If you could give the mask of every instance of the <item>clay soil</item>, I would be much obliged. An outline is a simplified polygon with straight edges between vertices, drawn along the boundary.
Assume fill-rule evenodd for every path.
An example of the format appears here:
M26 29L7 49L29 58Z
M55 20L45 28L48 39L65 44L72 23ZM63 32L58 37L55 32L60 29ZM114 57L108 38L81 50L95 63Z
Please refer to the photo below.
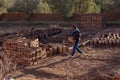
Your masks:
M68 57L70 56L70 53L67 54L69 55L62 54L54 56L48 57L44 59L39 60L39 64L35 66L27 66L23 67L23 66L18 68L17 71L11 76L17 80L91 80L97 76L107 74L114 74L119 71L120 71L120 47L102 47L84 46L86 47L81 47L81 49L85 55L82 55L82 56L78 53L77 52L73 58ZM6 29L2 28L1 30L7 31L9 29ZM13 30L13 26L12 29L10 30Z
M97 76L103 75L106 74L113 74L118 71L119 71L120 67L120 49L118 48L97 48L86 47L82 48L84 54L87 54L83 56L80 56L77 52L74 57L73 59L69 58L69 56L65 55L61 55L49 57L45 59L39 61L39 64L36 66L31 66L25 67L20 70L16 71L14 74L14 78L17 80L91 80Z

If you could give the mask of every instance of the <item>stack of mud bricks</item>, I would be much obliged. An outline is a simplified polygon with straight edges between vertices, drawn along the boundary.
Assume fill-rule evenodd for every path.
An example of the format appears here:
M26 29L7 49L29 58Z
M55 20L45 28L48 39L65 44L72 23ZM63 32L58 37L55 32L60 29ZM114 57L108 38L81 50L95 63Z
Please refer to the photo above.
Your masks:
M92 29L97 28L101 28L102 26L102 16L100 15L82 15L81 18L80 22L81 20L81 27L84 28L94 28Z
M120 34L118 33L101 33L103 34L95 35L97 36L90 41L90 42L92 45L105 46L105 45L110 46L120 46Z
M66 45L58 44L47 44L46 47L47 52L47 56L55 55L64 54L68 54L68 47Z
M13 58L15 61L16 62L19 64L28 65L36 65L37 63L37 54L39 51L39 43L38 39L32 39L34 40L22 38L15 38L17 39L13 38L15 39L8 39L3 42L4 53L10 58Z
M37 65L39 60L45 58L49 56L63 54L67 54L68 50L67 46L60 44L45 44L43 45L44 44L40 43L38 39L33 39L19 38L15 38L13 39L8 39L3 42L3 46L4 52L9 58L13 58L16 63L23 65Z

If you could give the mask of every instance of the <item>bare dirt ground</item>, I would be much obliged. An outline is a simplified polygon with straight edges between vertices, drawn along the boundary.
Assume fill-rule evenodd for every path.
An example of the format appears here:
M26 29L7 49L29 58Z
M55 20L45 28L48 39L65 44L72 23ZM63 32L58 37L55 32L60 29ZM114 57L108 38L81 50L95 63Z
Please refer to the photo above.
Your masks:
M99 75L109 74L113 74L118 71L120 70L120 47L97 47L99 48L88 46L86 46L81 48L81 50L84 52L82 53L87 55L81 56L77 53L75 54L74 58L69 58L70 54L69 52L69 55L63 55L63 54L55 56L52 56L45 59L42 59L40 60L38 65L34 66L23 67L15 72L12 77L16 79L17 80L91 80L95 77ZM18 27L8 25L8 27L4 26L6 27L1 26L0 29L0 33L9 32L14 32L23 30L27 30L33 27L29 27L25 28L24 26ZM12 28L9 28L10 27Z
M69 55L67 56L62 55L54 56L41 60L40 60L38 65L37 66L33 66L25 67L21 70L16 71L16 73L14 73L14 78L17 80L91 80L95 77L99 75L109 74L107 73L113 74L113 72L115 72L119 71L120 67L120 49L118 48L95 48L97 49L90 47L86 47L82 48L84 54L88 54L84 56L80 56L80 55L76 53L73 59L69 58Z

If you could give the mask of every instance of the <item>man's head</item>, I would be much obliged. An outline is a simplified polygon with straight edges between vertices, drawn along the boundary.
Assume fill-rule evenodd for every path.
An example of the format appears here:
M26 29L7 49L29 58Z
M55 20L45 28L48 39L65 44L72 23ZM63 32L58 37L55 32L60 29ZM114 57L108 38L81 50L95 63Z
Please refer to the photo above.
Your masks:
M73 25L72 27L73 31L76 30L77 26L78 25Z

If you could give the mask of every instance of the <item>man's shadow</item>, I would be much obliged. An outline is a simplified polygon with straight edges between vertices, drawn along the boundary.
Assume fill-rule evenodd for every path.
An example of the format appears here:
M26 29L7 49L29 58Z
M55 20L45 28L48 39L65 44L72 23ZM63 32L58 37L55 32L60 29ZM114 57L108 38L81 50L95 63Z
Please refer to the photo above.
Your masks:
M68 57L64 59L51 63L44 66L42 66L34 68L35 69L40 69L41 68L54 66L56 65L64 62L70 60L70 61L75 59L80 57L78 56L72 58L70 57Z
M21 74L14 77L14 78L18 78L27 75L27 74L32 74L32 75L35 75L36 77L40 77L40 76L45 77L47 76L47 77L56 76L56 77L60 77L59 75L51 74L51 73L47 73L47 72L41 70L39 71L37 69L45 68L45 67L51 67L69 60L71 61L71 60L73 60L79 57L79 56L77 56L72 58L71 57L67 57L67 58L51 63L44 66L36 67L37 68L27 69L26 67L24 67L22 69L21 72L23 72L23 74ZM44 73L44 74L47 74L46 76L45 75L44 76L43 75L40 75L41 74ZM39 75L38 73L40 73ZM47 75L49 75L49 76L47 76Z

